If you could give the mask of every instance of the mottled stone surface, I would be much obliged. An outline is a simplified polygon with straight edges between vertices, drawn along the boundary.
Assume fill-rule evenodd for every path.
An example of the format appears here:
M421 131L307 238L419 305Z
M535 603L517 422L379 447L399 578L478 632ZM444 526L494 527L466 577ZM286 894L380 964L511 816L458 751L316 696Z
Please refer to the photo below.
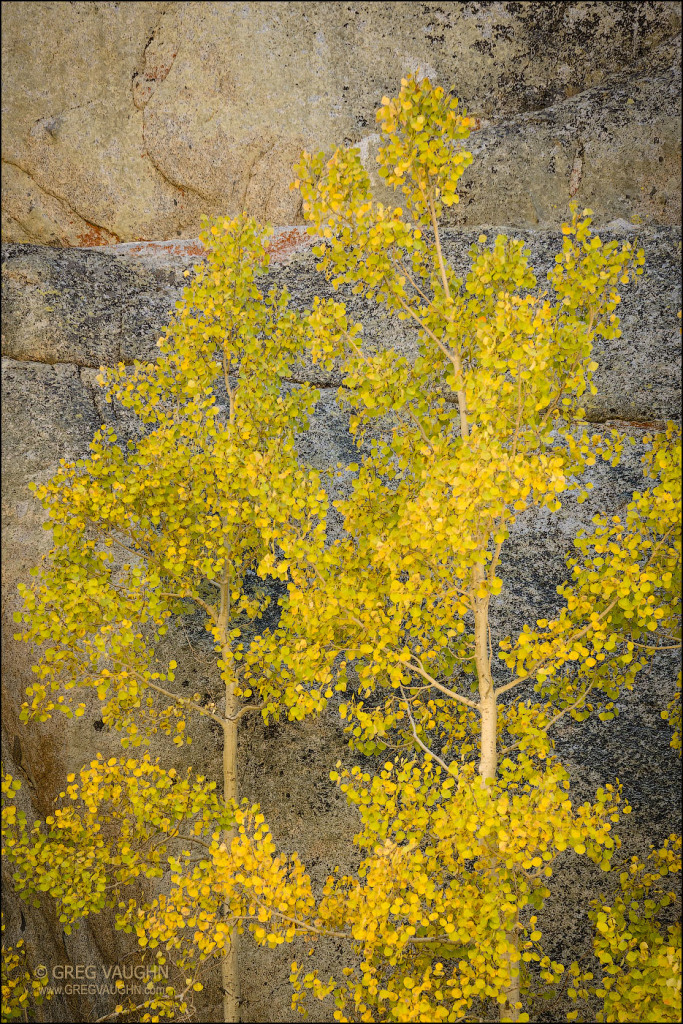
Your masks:
M117 738L101 727L98 701L90 701L83 719L26 727L17 722L22 692L30 677L31 651L12 640L17 585L48 548L41 511L26 488L29 481L49 479L61 459L84 455L94 430L105 420L115 423L120 438L134 436L137 429L129 414L105 404L95 380L99 364L154 358L156 341L185 280L181 272L200 258L197 242L117 245L95 251L11 244L3 250L3 695L3 739L14 769L23 781L27 813L45 815L67 772L77 769L99 750L107 755L119 752ZM625 297L621 308L623 335L598 354L600 391L590 412L594 421L608 421L636 439L619 468L595 467L595 491L583 507L568 500L559 516L524 513L506 555L506 586L493 611L493 628L498 637L553 609L573 535L598 510L621 510L640 481L640 438L649 425L677 415L680 401L680 232L672 227L641 230L647 273ZM239 735L242 794L261 803L278 844L286 851L297 849L319 884L335 863L350 867L358 856L351 842L357 820L326 776L339 757L351 764L333 707L320 720L267 726L257 719L245 722ZM631 850L643 852L677 826L677 757L667 749L668 727L659 716L673 689L675 658L662 656L633 694L622 697L620 717L613 723L565 724L558 730L558 751L571 767L577 797L586 798L600 784L619 776L635 810L622 832ZM135 962L135 952L103 917L66 939L50 915L21 908L6 889L10 938L23 934L34 956L47 962L112 964L125 954ZM567 857L560 865L544 918L544 933L554 955L568 962L589 943L584 897L597 892L604 878L581 860ZM262 952L246 940L241 953L245 1021L290 1021L288 974L291 960L306 954L307 946ZM321 399L309 432L300 439L300 455L320 468L353 460L354 448L335 400L339 376L302 366L295 379L315 379L321 387ZM297 306L305 307L324 286L302 229L288 228L274 238L271 281L287 285ZM199 618L174 629L165 644L178 663L177 677L194 690L209 692L215 681ZM204 722L193 729L194 746L181 752L162 739L152 747L168 764L191 764L213 778L220 773L220 738ZM388 321L378 308L350 295L347 302L371 341L411 354L415 338L406 324ZM525 230L533 263L541 273L548 269L560 244L559 232ZM76 999L51 1004L44 1020L79 1020L105 1013L106 1003ZM446 253L458 270L466 268L468 248L479 233L450 229L443 240ZM212 983L199 1007L199 1020L217 1020L218 992ZM331 942L319 962L322 977L343 953ZM623 222L601 232L603 237L634 237L635 231ZM317 1019L332 1020L332 1008L321 1007Z
M299 194L289 191L292 164L302 149L329 148L337 144L360 144L372 168L376 110L384 94L393 94L403 74L418 69L455 92L482 124L470 143L478 158L466 181L465 202L453 215L457 224L504 223L530 226L559 224L571 196L595 206L600 219L635 218L651 224L677 224L680 198L680 3L643 2L508 3L230 2L32 3L3 4L3 160L2 238L9 241L72 245L104 245L120 241L197 236L200 216L247 211L280 225L298 222Z
M13 360L89 367L156 358L156 343L175 301L186 281L182 274L201 258L202 247L195 240L182 243L127 244L95 249L62 249L12 244L3 248L2 295L6 313L2 337L2 353ZM626 239L642 247L646 257L645 275L624 294L620 309L623 337L597 349L599 394L590 402L591 419L661 419L677 415L679 396L680 326L677 314L681 306L679 271L681 244L679 228L646 228L639 231L620 221L601 230L603 240ZM290 228L277 233L273 239L271 279L286 285L295 304L305 308L324 285L304 229ZM352 315L363 322L367 339L394 346L407 355L415 351L412 326L387 319L380 307L369 308L351 294L345 299ZM527 240L531 262L542 282L562 244L558 231L485 228L490 241L501 231ZM444 232L444 250L459 273L466 274L469 249L481 232L451 228ZM327 386L338 382L338 376L309 369L307 377Z

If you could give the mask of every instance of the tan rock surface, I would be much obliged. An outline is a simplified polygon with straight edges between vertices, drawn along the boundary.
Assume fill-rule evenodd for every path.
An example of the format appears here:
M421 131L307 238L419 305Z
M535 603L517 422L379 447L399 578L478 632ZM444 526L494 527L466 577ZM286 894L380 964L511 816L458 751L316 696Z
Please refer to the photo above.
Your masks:
M486 151L481 188L489 186L491 160L499 173L487 206L461 213L462 223L557 224L578 177L585 193L599 195L605 219L636 216L656 224L677 222L680 137L674 126L680 87L669 78L662 94L653 78L676 66L681 17L678 3L272 3L29 3L3 5L3 240L68 245L108 244L118 241L197 236L200 214L236 213L241 208L279 225L298 222L298 194L290 192L291 166L300 149L362 142L374 133L374 110L408 69L419 68L456 91L475 114L491 124L472 145ZM535 199L523 196L527 166L531 165ZM514 217L505 214L512 179ZM572 99L590 89L587 104ZM527 142L522 147L514 140L522 131Z

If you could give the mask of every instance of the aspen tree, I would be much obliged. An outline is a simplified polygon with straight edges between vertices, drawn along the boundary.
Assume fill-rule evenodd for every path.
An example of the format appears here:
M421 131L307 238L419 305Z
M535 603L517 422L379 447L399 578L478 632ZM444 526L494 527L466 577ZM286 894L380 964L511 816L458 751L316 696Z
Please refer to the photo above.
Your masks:
M215 846L219 860L234 841L239 860L240 827L251 812L239 808L237 746L238 721L263 707L248 686L242 686L243 628L245 620L258 623L269 601L248 583L250 578L286 580L291 563L319 556L324 542L326 497L316 473L299 465L295 450L296 433L305 430L318 393L308 384L283 388L308 340L306 317L291 310L286 289L261 290L259 279L268 271L267 230L242 217L207 227L202 236L208 258L196 271L160 344L158 363L103 370L100 380L109 398L132 410L147 428L140 439L121 445L113 428L104 426L94 437L88 457L62 466L50 482L33 489L47 511L54 545L34 587L20 586L25 603L23 640L42 645L21 718L46 722L54 713L82 716L86 705L71 698L85 687L101 700L103 724L120 732L123 747L137 747L156 734L167 735L178 747L190 742L185 723L194 714L218 723L223 734L222 811L212 781L198 777L181 781L174 771L132 758L97 760L69 779L63 798L78 806L63 809L49 822L51 843L42 832L23 833L10 850L16 858L29 849L41 865L41 877L32 878L31 858L24 861L24 886L58 895L63 924L103 906L107 863L114 872L114 889L140 875L155 878L164 864L181 888L197 876L188 850ZM223 693L209 703L183 693L175 677L176 661L163 661L156 651L171 619L199 608L214 644ZM208 891L211 859L196 899L206 896L216 918L210 953L223 959L224 1020L238 1020L240 999L235 937L250 916L226 899L223 915ZM102 881L88 896L64 866L74 848ZM155 918L150 906L119 906L121 927L135 928L140 917ZM115 802L128 792L131 805L126 815ZM169 792L174 795L168 817L160 813ZM223 832L220 851L214 833L219 821ZM153 857L143 848L157 835ZM90 840L103 828L101 846ZM269 845L257 822L256 835ZM116 834L106 831L117 820Z
M285 680L312 686L324 666L355 677L354 694L340 709L352 747L367 755L391 754L383 769L374 773L359 767L331 773L361 815L363 828L356 841L366 855L357 877L331 878L317 913L329 928L349 932L358 943L359 957L326 985L296 964L292 974L296 1000L310 987L320 996L335 991L339 1020L385 1021L486 1019L497 1004L503 1020L527 1020L532 990L557 983L566 969L543 952L537 918L557 856L569 848L608 871L620 844L612 826L629 810L617 781L600 788L593 803L573 805L567 772L554 755L550 729L564 717L613 719L618 697L660 649L680 647L680 440L673 426L652 442L645 464L653 485L635 494L623 516L596 516L591 531L578 535L557 609L493 647L489 604L501 591L504 550L519 514L531 508L557 513L564 493L587 494L586 471L600 458L618 463L621 438L588 434L584 399L595 392L593 342L619 338L618 289L642 272L643 252L592 234L590 211L573 208L554 267L539 283L522 240L479 237L466 278L458 278L443 254L440 221L444 208L458 202L457 181L473 158L462 146L473 123L445 91L411 75L395 99L385 98L377 115L383 134L377 159L382 179L401 193L401 208L374 202L358 148L337 149L331 157L304 155L297 171L305 218L318 238L319 268L335 288L344 285L415 327L420 353L412 364L395 351L377 350L348 333L336 346L326 339L322 317L313 355L325 365L340 359L351 428L370 451L353 466L352 494L337 504L345 531L313 567L295 568L281 627L306 639L306 651L284 658L276 636L262 638L255 674L272 674L274 694ZM672 872L681 868L675 845L657 854ZM660 979L672 955L650 965ZM653 1013L663 1011L654 990Z

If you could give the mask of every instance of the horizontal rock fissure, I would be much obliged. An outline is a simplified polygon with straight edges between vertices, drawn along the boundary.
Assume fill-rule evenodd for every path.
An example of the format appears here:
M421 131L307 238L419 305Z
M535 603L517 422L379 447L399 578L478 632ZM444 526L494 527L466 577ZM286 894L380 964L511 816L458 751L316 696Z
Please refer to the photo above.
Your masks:
M31 171L17 162L9 160L3 157L0 162L15 168L23 173L30 179L34 186L46 195L54 199L58 202L64 205L64 207L90 227L98 231L106 232L115 241L108 244L116 244L121 241L120 237L112 230L89 219L83 214L74 208L66 198L49 189L43 184L37 181Z
M35 360L16 358L12 356L2 356L3 362L20 364L28 366L58 366L73 367L78 370L87 369L96 370L102 368L88 363L79 363L72 360L67 361L55 360ZM309 384L322 390L345 388L342 383L323 381L313 379L290 377L282 378L282 383L296 385ZM127 366L134 366L134 361L120 360Z

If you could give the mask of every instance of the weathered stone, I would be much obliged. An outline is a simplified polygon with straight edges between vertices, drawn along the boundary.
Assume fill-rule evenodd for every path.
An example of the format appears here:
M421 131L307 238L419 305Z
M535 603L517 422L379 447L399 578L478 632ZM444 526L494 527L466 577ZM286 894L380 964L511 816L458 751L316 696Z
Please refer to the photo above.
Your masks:
M457 92L473 114L492 124L472 140L484 160L472 173L479 184L463 205L464 223L558 224L569 192L590 200L603 220L637 217L654 224L675 224L678 183L677 76L672 97L666 74L679 63L680 4L674 3L341 3L162 3L141 1L133 4L37 3L3 5L3 240L67 245L197 236L200 216L247 211L281 225L297 222L299 195L289 191L292 163L301 150L361 142L370 153L377 105L409 69L419 69Z
M621 218L644 224L678 224L680 219L681 184L680 72L675 67L663 74L590 89L562 103L511 118L494 118L467 142L475 160L463 177L460 202L450 221L464 225L506 223L515 226L555 226L566 219L570 200L593 210L597 225Z
M202 247L196 242L185 243L121 245L94 250L80 249L60 250L37 246L11 245L3 248L2 285L6 313L2 337L2 353L12 359L46 363L69 363L91 368L139 359L157 359L157 340L186 281L182 273L201 257ZM625 292L620 309L623 337L597 348L599 395L589 403L591 419L662 419L677 415L679 392L678 370L681 346L678 314L681 304L679 275L680 228L648 228L637 234L631 226L622 224L602 229L601 238L634 240L645 249L646 274ZM309 306L314 295L325 287L309 248L310 238L300 229L288 229L273 239L271 279L287 286L297 307ZM366 337L409 354L415 351L415 333L410 325L387 319L380 307L370 308L351 294L345 297L351 315L363 321ZM542 281L561 245L558 231L491 228L486 231L491 241L499 231L527 240L531 261ZM458 273L466 274L469 249L480 232L447 229L443 239L444 249ZM305 376L325 386L338 382L338 377L309 367Z

